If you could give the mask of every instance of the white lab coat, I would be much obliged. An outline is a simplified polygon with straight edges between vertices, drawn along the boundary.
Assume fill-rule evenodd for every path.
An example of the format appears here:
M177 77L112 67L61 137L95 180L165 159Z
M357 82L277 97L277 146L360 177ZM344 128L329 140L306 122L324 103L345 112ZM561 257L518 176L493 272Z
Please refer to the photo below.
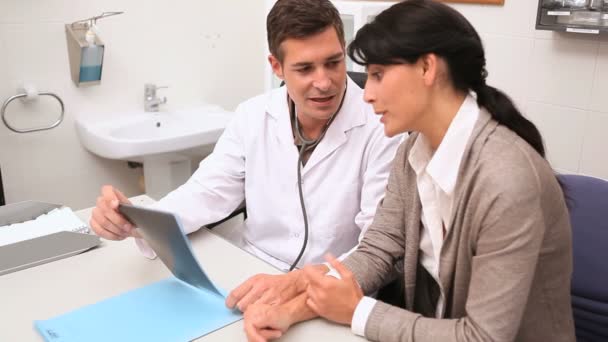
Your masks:
M297 187L297 173L298 149L294 144L285 86L246 101L238 106L235 116L218 141L212 154L202 161L198 169L186 183L159 201L154 207L177 214L188 234L202 226L224 219L246 199L248 218L242 229L242 247L279 268L286 269L295 260L302 246L304 235L304 225ZM370 106L363 101L363 91L349 78L344 104L302 170L303 194L309 221L309 243L299 265L323 262L323 256L327 251L339 256L354 248L372 220L377 206L384 194L391 163L402 137L386 138L382 125ZM145 253L146 246L139 242Z

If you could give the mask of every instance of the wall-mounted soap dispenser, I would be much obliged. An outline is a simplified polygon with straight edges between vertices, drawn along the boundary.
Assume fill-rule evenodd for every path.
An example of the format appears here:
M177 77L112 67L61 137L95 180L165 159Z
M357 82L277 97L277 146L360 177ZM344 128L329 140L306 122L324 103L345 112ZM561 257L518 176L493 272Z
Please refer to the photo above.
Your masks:
M69 24L65 25L71 76L74 83L78 86L99 84L101 80L105 46L98 35L96 27L96 21L101 18L124 13L122 12L105 12L98 16L82 20Z

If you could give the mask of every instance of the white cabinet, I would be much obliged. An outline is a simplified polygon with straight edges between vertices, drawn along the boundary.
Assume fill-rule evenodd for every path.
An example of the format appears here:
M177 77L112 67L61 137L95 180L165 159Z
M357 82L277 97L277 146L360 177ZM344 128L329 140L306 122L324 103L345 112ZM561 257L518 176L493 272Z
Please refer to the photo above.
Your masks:
M346 1L338 0L331 0L340 13L344 26L346 44L348 45L354 38L358 30L364 25L373 19L380 12L397 2L395 1L364 1L350 0ZM275 77L269 64L270 63L266 63L266 68L265 89L267 90L279 86L280 80ZM354 63L349 59L347 59L347 69L350 71L364 71L364 68ZM276 0L266 0L266 13L268 13L274 4ZM266 54L268 54L268 47L266 47Z

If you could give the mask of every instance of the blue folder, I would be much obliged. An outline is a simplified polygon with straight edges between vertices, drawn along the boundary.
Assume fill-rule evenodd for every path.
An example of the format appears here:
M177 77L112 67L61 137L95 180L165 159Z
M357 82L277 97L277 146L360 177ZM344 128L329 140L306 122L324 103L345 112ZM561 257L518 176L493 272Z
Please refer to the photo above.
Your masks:
M224 297L214 293L196 288L172 277L167 279L142 287L48 320L35 321L35 327L47 342L64 342L153 341L190 341L241 319L241 313L225 308Z
M217 287L205 273L194 256L189 241L185 235L177 217L170 213L122 204L119 208L122 214L138 227L139 232L175 276L75 310L51 319L34 322L36 328L47 342L148 341L170 342L191 341L243 318L240 312L231 310L225 307L225 291Z

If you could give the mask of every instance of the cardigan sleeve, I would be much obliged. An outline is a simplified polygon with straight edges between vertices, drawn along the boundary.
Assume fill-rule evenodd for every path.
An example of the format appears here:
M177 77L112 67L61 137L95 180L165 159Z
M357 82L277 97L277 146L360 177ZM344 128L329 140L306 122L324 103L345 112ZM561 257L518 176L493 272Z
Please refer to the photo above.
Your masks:
M369 294L374 292L387 282L394 279L396 271L395 265L397 261L403 258L405 241L404 216L404 205L401 193L402 183L402 169L405 164L405 147L408 142L404 142L397 152L390 174L384 198L379 204L373 222L366 232L357 249L346 258L343 262L353 273L364 293Z

